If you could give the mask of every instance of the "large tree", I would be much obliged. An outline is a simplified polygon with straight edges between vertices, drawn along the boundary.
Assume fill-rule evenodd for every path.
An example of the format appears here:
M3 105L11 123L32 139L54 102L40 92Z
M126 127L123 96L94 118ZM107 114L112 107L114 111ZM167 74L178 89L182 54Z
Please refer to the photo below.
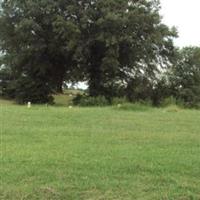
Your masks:
M17 72L19 80L20 79L25 76L37 85L36 80L41 82L41 84L49 85L51 89L56 91L61 92L63 82L67 73L71 70L74 64L73 60L73 56L77 43L77 39L79 36L79 31L76 24L76 18L73 12L73 1L67 1L61 0L57 1L51 0L28 0L24 1L18 0L4 0L1 6L2 6L0 17L0 26L1 30L0 35L0 42L1 50L4 54L4 64L10 67Z
M89 92L91 96L96 96L101 95L110 97L117 95L117 88L127 86L129 89L130 83L137 82L132 80L138 79L141 76L150 80L155 79L157 72L163 67L167 67L171 62L174 55L173 37L176 36L176 29L170 29L161 22L161 17L159 13L159 2L155 0L148 1L144 0L86 0L80 2L82 16L80 25L80 29L82 34L83 48L86 67L85 67L87 76L89 83Z

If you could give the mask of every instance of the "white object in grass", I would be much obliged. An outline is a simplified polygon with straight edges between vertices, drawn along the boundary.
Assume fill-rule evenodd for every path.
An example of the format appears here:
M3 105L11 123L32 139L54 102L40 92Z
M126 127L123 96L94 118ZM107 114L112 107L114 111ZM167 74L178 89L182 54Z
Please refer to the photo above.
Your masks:
M31 102L28 102L27 107L30 108L31 108Z
M72 109L74 107L70 106L69 105L69 109Z

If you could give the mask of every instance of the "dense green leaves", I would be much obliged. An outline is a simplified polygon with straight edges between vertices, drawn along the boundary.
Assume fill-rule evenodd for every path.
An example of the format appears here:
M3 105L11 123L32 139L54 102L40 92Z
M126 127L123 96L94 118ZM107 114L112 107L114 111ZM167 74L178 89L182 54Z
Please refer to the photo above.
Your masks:
M5 0L1 2L0 20L0 49L3 54L1 63L5 70L0 73L6 78L0 78L4 88L12 88L13 94L9 95L18 99L18 94L27 94L21 96L22 102L31 101L42 103L46 101L53 92L62 92L62 86L64 81L78 82L79 81L87 81L89 88L89 95L95 97L102 96L111 102L112 98L125 96L132 101L152 99L157 105L166 96L173 95L190 103L195 95L195 102L199 102L199 77L198 72L199 54L190 49L184 49L178 58L173 43L173 39L177 34L174 28L171 29L162 23L161 17L159 13L160 6L157 0L71 0L33 0ZM174 66L169 77L162 79L162 74L172 66ZM32 92L44 99L36 100ZM8 82L6 73L9 71L11 77Z
M45 0L31 1L32 0L24 1L16 0L8 1L4 0L2 4L2 8L0 20L1 34L0 32L1 49L4 53L4 64L12 68L12 70L17 70L18 74L17 79L21 80L24 76L35 82L35 87L37 87L38 81L42 84L51 86L52 91L61 91L62 84L68 71L72 68L73 53L77 43L77 39L79 36L79 30L72 17L73 13L66 13L66 7L71 5L62 1ZM15 88L19 89L23 90L23 88Z
M115 95L115 91L116 85L122 85L126 87L132 77L135 77L136 74L145 75L154 78L160 66L170 62L174 50L172 39L176 34L176 32L168 29L168 27L161 23L161 19L159 13L159 5L156 1L146 2L148 1L108 0L99 0L86 8L85 10L87 18L87 26L81 27L82 31L85 35L84 45L86 50L84 56L86 58L87 72L89 83L90 94L93 96L104 95Z
M171 86L177 98L183 100L187 106L200 106L200 48L198 47L185 47L179 51L179 56L177 64L172 68L171 77L170 75Z

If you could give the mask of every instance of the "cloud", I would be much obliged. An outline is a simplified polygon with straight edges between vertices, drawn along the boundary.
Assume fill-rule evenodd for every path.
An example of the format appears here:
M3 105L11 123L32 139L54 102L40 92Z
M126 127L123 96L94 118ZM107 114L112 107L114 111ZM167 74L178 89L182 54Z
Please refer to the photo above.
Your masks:
M191 45L198 46L200 45L200 28L199 24L200 18L200 11L199 13L200 5L200 0L189 0L191 1L185 0L159 0L161 1L162 11L161 9L161 14L163 17L163 22L170 26L176 26L178 29L179 34L179 38L175 40L175 44L179 46L187 46Z

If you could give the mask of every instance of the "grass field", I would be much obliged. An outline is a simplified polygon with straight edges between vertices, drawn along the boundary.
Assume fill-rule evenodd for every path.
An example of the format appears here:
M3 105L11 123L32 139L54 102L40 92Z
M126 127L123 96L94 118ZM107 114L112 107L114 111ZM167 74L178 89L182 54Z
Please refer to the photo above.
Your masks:
M1 155L0 174L1 180L0 199L5 200L37 200L136 200L200 200L200 111L188 110L147 109L126 110L113 107L97 108L77 108L34 106L30 109L1 101L0 113L1 139Z

